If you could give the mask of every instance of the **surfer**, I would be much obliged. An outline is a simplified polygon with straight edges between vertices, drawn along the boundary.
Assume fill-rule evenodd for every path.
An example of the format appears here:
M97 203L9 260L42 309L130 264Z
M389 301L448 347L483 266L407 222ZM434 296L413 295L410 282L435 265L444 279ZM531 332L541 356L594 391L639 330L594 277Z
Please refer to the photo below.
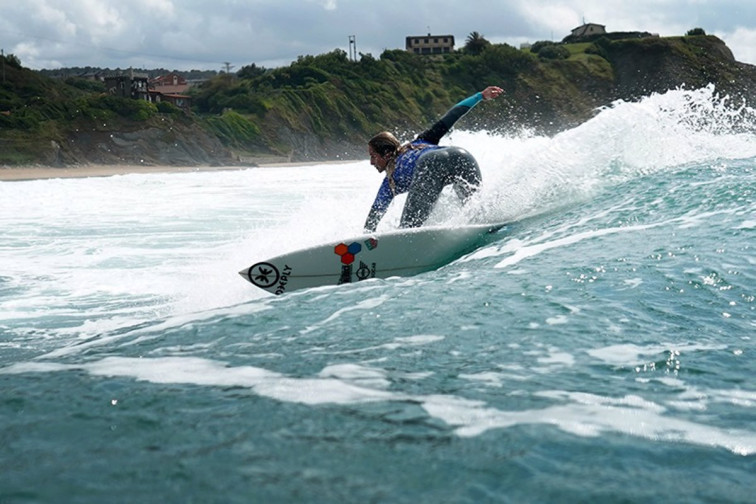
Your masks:
M386 131L379 133L368 141L368 150L371 163L379 173L386 174L367 218L364 228L366 232L374 232L395 196L407 192L407 198L400 221L400 227L419 227L426 221L445 186L452 183L457 194L464 204L477 190L481 181L480 169L474 157L464 149L454 146L438 146L439 141L457 121L481 101L494 99L504 91L496 86L491 86L457 103L440 119L410 142L402 145L392 133Z

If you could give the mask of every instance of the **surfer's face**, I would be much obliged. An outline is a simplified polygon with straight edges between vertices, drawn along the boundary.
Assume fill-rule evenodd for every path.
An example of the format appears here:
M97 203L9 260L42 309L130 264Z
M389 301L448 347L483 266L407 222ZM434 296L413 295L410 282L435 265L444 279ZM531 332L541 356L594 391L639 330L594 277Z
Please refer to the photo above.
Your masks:
M373 149L372 146L368 146L368 150L370 158L370 162L376 169L380 173L384 171L387 164L387 160Z

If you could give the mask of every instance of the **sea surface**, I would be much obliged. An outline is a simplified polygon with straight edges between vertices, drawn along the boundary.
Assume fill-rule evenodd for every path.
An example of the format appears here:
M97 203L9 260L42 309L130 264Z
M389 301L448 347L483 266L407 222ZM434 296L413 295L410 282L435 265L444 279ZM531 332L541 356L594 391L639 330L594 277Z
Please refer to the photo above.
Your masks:
M322 165L0 183L0 503L461 503L598 502L753 503L756 481L756 113L710 88L651 96L634 103L617 102L578 127L547 139L525 131L509 135L456 131L444 141L468 148L480 161L485 185L464 209L444 193L431 223L511 222L492 242L437 270L420 275L306 290L275 297L242 280L237 271L272 255L359 234L382 177L365 160ZM403 200L400 196L378 230L396 227Z

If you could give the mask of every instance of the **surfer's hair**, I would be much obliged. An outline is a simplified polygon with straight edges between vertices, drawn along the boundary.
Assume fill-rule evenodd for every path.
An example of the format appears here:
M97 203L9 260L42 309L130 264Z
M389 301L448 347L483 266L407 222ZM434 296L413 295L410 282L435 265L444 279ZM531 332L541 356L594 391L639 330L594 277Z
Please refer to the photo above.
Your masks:
M396 167L396 160L398 156L410 149L421 148L408 143L404 145L391 133L386 130L377 134L368 141L368 145L378 154L387 160L385 171L392 193L396 194L395 183L393 176L394 171Z
M371 138L368 143L376 153L383 157L395 157L395 156L401 145L398 139L391 133L387 131L383 131Z
M385 171L388 182L392 193L396 194L395 183L393 175L396 165L396 161L401 145L398 139L391 133L386 130L377 134L369 140L368 145L380 156L387 160Z

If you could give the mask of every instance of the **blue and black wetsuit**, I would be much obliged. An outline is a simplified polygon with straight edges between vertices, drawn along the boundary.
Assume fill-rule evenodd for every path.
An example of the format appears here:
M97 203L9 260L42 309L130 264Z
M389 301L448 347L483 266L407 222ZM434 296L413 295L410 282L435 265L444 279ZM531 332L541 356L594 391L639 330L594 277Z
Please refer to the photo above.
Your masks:
M409 192L400 221L400 227L417 227L422 225L428 218L445 185L453 184L457 194L464 202L476 191L481 181L480 171L477 162L471 154L462 148L451 146L442 147L437 144L456 122L484 98L480 92L458 103L427 130L418 135L402 153L397 156L393 176L395 191L391 189L388 177L384 179L372 206L365 224L365 232L373 232L388 209L395 195Z

